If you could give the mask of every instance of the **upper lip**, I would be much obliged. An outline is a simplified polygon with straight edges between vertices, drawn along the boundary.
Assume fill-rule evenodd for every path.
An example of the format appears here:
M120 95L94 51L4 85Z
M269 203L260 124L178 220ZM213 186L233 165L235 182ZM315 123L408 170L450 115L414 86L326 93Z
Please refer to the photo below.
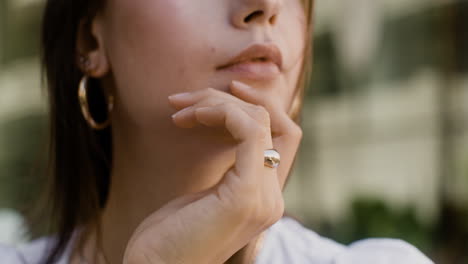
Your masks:
M280 50L275 44L271 43L256 43L249 46L237 55L230 59L229 62L217 68L217 69L221 69L229 67L239 63L256 60L270 61L276 64L281 71L282 67L282 55Z

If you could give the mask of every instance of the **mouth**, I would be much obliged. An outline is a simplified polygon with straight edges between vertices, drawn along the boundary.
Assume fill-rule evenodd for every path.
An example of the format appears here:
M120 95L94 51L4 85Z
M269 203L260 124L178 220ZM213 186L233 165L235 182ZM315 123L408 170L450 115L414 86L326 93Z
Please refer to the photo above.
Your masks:
M278 77L282 70L282 57L281 52L277 46L271 43L257 43L248 47L237 55L229 60L227 64L217 67L217 70L229 72L238 76L235 76L242 79L259 80L272 80Z

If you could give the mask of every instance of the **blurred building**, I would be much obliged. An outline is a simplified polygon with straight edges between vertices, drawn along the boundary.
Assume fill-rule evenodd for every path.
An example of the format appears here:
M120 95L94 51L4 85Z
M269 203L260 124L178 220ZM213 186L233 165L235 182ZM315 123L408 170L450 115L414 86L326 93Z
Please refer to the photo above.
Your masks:
M303 116L304 139L295 173L286 190L287 209L311 227L346 243L364 236L390 236L403 237L432 255L440 263L466 263L468 248L468 102L468 54L466 50L468 42L468 1L395 1L391 0L319 1L316 7L316 22L314 71ZM450 254L437 248L453 248ZM388 216L393 221L385 222L384 216ZM361 233L345 229L359 229Z

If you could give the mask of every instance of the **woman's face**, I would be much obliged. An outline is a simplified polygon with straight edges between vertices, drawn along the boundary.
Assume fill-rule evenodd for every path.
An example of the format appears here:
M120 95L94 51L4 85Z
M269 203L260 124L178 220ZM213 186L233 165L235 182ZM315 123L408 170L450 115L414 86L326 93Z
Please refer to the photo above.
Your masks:
M241 81L257 89L262 89L266 96L279 96L282 106L287 111L295 89L302 66L305 31L305 17L301 0L130 0L108 0L102 13L98 18L102 35L102 52L107 62L105 85L110 86L117 98L113 122L125 122L125 126L146 130L156 130L160 119L170 121L170 115L176 111L169 105L167 97L171 94L202 89L210 87L228 92L228 85L233 80ZM281 52L282 66L278 72L271 68L254 68L260 71L266 70L270 72L267 76L250 72L218 69L253 43L275 44Z

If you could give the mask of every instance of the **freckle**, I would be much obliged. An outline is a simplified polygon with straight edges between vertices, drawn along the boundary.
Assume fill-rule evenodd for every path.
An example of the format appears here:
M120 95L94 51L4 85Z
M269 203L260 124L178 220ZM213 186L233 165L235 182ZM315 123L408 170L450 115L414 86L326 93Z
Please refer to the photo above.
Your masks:
M216 52L216 48L215 47L211 47L211 49L210 49L212 53L215 53Z

